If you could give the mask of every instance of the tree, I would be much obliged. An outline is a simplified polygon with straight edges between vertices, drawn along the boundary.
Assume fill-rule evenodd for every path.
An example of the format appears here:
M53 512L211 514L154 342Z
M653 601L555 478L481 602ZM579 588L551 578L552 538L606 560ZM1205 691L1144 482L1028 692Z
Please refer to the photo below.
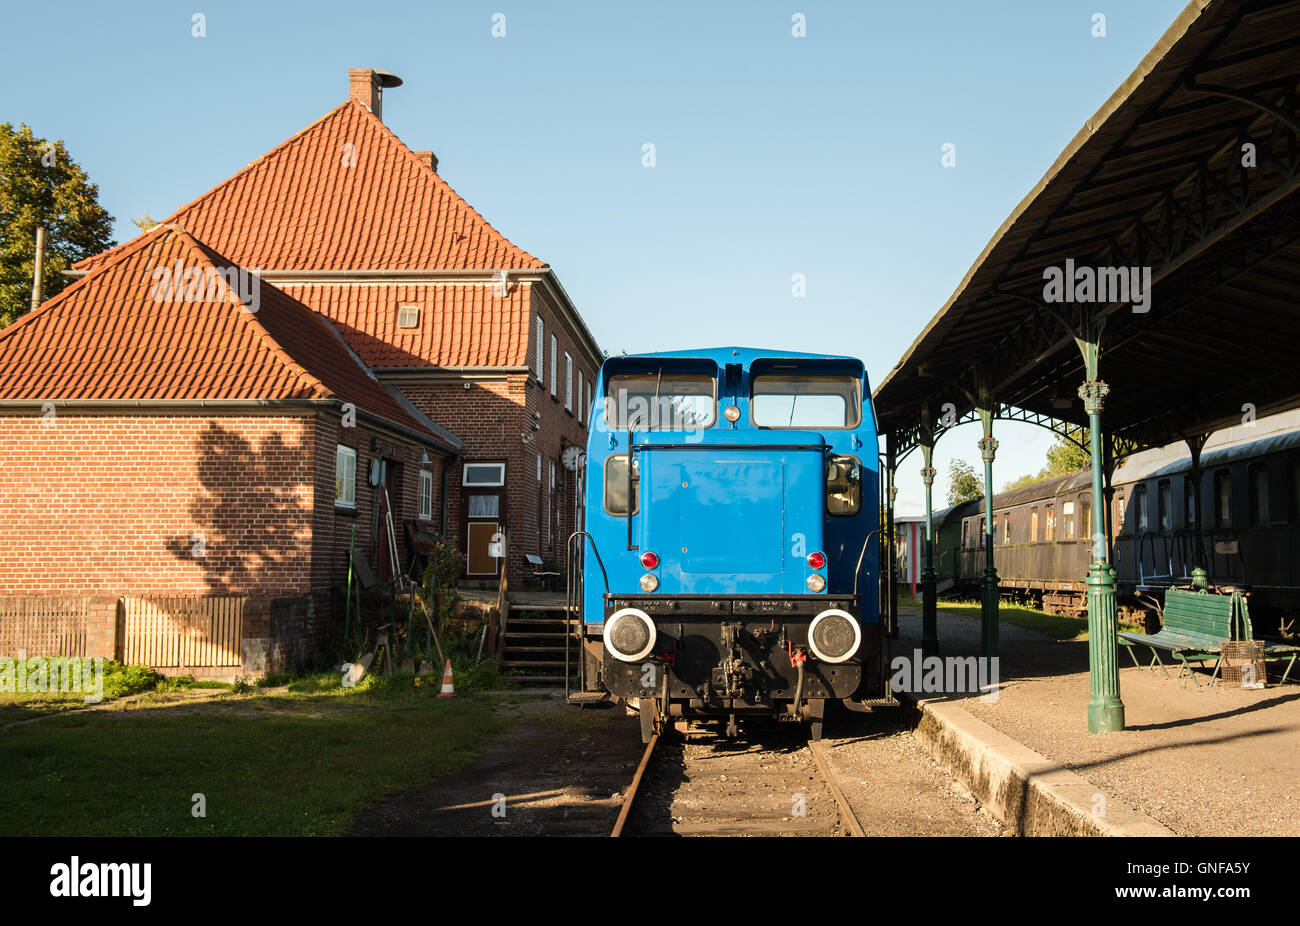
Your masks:
M1072 474L1091 465L1091 449L1084 449L1062 436L1046 453L1046 464L1039 478L1049 478ZM1083 428L1071 428L1069 432L1070 437L1082 443L1085 448L1090 448L1089 434Z
M61 273L77 261L115 246L111 233L113 217L98 204L98 189L68 154L61 141L50 142L34 136L26 124L15 129L11 123L0 123L0 326L9 324L29 309L33 283L36 228L46 228L46 248L43 281L44 298L55 296L71 281Z
M152 219L147 211L142 217L132 219L132 223L142 232L146 232L155 227L160 223L156 220Z
M954 459L950 464L950 479L948 493L948 504L953 505L983 497L984 493L982 484L973 467L964 460Z

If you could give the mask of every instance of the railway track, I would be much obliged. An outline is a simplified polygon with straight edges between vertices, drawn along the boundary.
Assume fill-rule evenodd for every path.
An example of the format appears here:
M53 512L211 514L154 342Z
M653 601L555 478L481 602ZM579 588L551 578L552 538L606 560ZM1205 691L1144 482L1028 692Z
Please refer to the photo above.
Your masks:
M690 728L683 735L651 738L625 795L611 836L696 835L740 835L861 836L866 835L832 770L822 745L808 740L800 728L776 727L763 730L758 738L722 739L715 731Z

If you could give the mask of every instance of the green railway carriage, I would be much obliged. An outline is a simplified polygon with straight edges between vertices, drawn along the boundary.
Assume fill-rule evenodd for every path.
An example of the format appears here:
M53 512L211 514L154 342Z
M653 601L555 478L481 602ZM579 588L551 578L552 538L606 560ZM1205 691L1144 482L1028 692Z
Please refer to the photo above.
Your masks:
M1300 610L1300 419L1293 427L1252 439L1250 435L1202 452L1200 494L1194 493L1190 456L1181 445L1141 454L1116 470L1106 503L1107 523L1102 528L1117 574L1121 606L1137 613L1134 592L1188 583L1199 552L1214 584L1248 589L1257 628L1267 630ZM994 558L1003 595L1023 599L1054 613L1082 616L1086 613L1085 583L1093 535L1090 472L1086 470L994 495ZM941 594L976 597L984 564L984 514L982 500L952 507L936 514L936 566ZM1198 497L1204 513L1199 531L1195 522ZM956 561L955 574L945 571L949 559ZM956 556L943 555L955 547Z

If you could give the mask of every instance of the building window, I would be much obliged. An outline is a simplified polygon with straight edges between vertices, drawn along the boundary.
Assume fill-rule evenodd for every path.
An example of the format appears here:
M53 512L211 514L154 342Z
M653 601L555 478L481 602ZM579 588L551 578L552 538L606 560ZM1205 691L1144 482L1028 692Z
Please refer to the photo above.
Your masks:
M335 502L339 507L355 508L356 464L357 460L356 449L339 445L336 449L336 472L335 476L336 492Z
M552 333L551 338L550 369L550 393L553 398L557 395L557 382L558 342L556 336Z
M573 412L573 387L574 371L572 357L565 351L565 381L564 406L567 411Z
M1048 504L1045 508L1045 541L1054 541L1056 524L1054 504Z
M496 494L490 495L469 495L467 517L472 518L498 518L500 511L500 496Z
M404 305L399 307L397 318L397 326L400 328L414 328L418 327L420 310L418 305Z
M423 519L432 519L433 490L433 473L422 469L419 473L419 517Z
M464 465L462 485L468 487L499 487L504 486L505 463L468 463Z
M1255 525L1261 525L1269 523L1268 488L1267 471L1263 462L1255 462L1248 467L1248 482L1250 494L1250 503L1251 523Z
M545 379L544 375L545 361L545 346L544 325L541 317L537 316L536 320L537 324L536 339L536 376L539 383L544 383Z
M578 383L577 392L577 402L578 400L577 416L579 424L583 423L584 411L582 401L584 394L584 377L583 372L579 370L577 376Z
M1224 527L1231 526L1232 521L1231 504L1231 477L1229 471L1224 468L1215 472L1214 479L1215 514L1217 526Z
M542 551L543 519L543 454L539 451L536 456L536 532L537 544L536 549L539 555Z

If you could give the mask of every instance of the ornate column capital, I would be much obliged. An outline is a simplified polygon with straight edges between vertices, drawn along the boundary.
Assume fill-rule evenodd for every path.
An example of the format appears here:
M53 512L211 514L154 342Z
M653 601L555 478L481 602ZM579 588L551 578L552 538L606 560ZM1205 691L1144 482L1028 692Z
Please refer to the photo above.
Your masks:
M923 466L920 471L923 482L927 488L932 488L937 470L932 466Z
M1083 400L1085 412L1090 415L1101 415L1105 399L1109 392L1109 386L1103 381L1086 381L1078 388L1078 395Z
M988 464L993 462L999 443L995 438L989 437L979 438L978 445L983 462Z

